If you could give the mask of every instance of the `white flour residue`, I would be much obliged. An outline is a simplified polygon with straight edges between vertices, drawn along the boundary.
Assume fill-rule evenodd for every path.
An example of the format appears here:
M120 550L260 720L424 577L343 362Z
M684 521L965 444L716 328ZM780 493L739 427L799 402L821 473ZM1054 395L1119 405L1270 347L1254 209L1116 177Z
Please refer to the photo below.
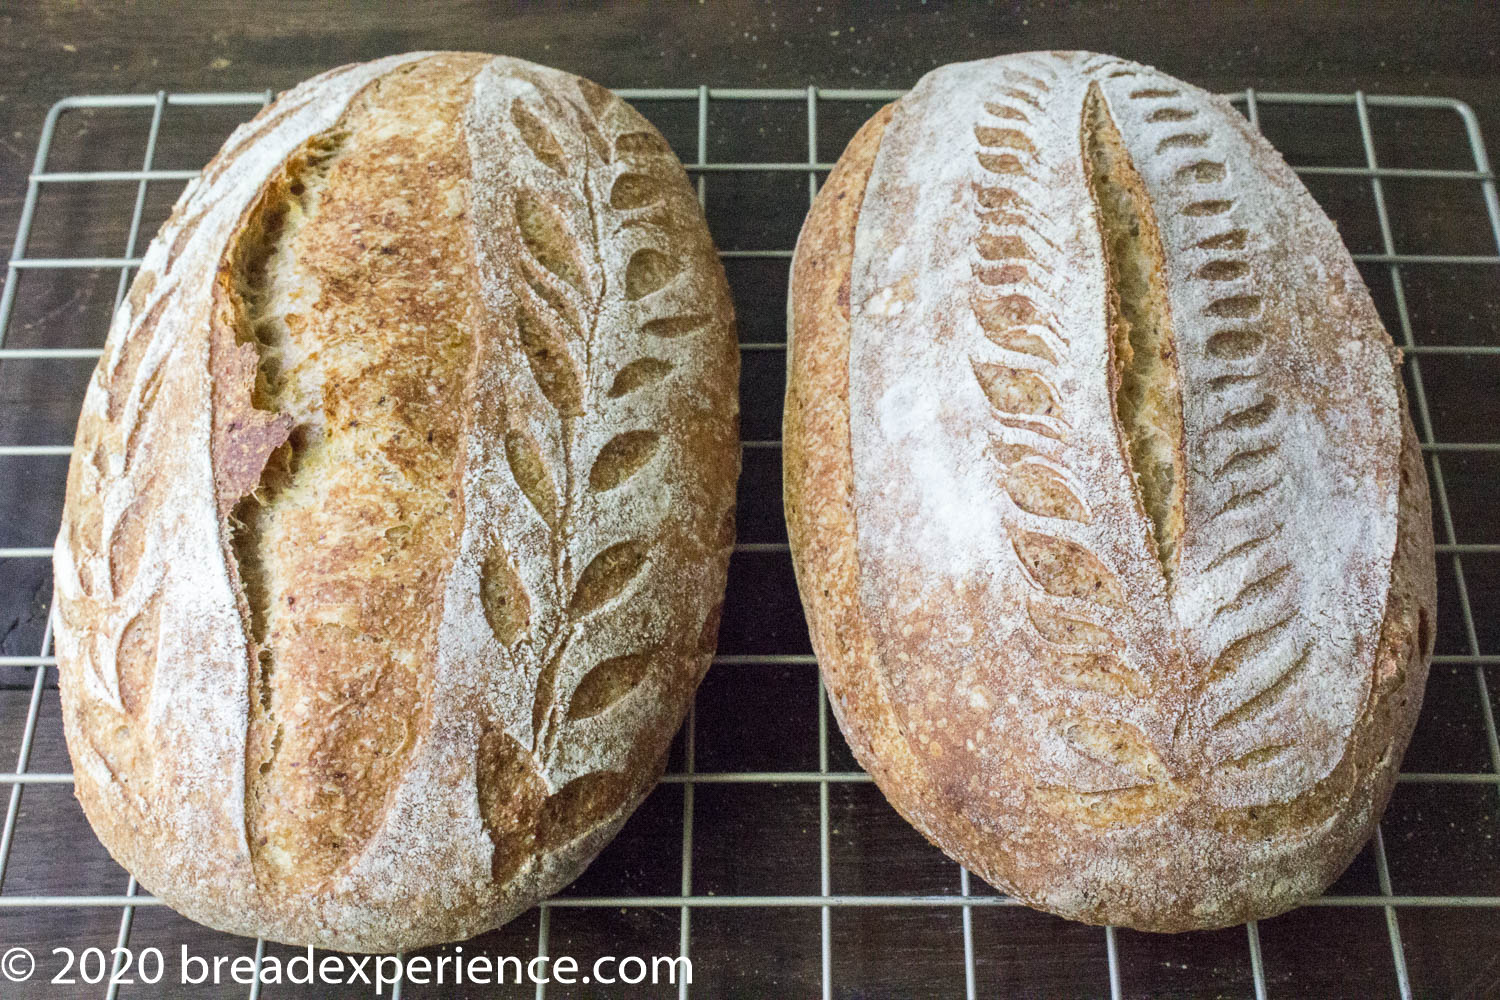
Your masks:
M918 749L940 743L945 767L994 775L994 787L1026 782L1090 793L1137 787L1159 788L1163 808L1182 801L1182 782L1204 772L1215 808L1285 802L1308 790L1341 760L1366 698L1395 546L1399 411L1386 338L1336 232L1276 156L1219 100L1137 64L1082 53L1018 56L946 67L926 76L899 105L881 141L858 220L851 277L850 418L862 606L883 656L880 666ZM1165 247L1167 292L1184 426L1185 521L1170 594L1126 460L1109 381L1108 273L1081 143L1085 95L1096 84L1142 180ZM1043 516L1020 507L1007 478L1021 474L1072 497ZM1083 619L1108 645L1061 645L1056 621ZM1088 651L1119 657L1107 675L1075 676ZM994 744L955 743L943 730L970 731L986 725ZM987 632L983 657L959 636L964 624Z

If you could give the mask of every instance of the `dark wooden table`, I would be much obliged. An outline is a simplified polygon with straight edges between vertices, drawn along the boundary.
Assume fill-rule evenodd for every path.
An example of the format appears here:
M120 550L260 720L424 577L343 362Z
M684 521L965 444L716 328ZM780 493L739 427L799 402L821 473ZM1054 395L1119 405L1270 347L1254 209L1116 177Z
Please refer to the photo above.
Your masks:
M1500 144L1500 4L875 4L846 2L575 5L438 2L11 2L0 7L0 244L14 233L42 119L60 96L90 93L280 90L333 65L411 49L482 49L545 62L617 87L687 86L904 88L938 64L1030 49L1089 48L1137 58L1209 89L1439 95L1470 103L1489 141ZM820 886L818 785L701 785L695 791L694 891L704 895L817 895ZM713 669L698 699L696 762L701 771L809 771L818 769L816 674L803 664ZM1387 855L1398 894L1500 896L1500 800L1492 783L1403 783L1385 820ZM858 997L962 996L962 921L955 907L836 909L830 935L836 995ZM817 996L822 976L818 909L705 908L692 913L695 997ZM1396 982L1384 910L1362 906L1305 909L1259 927L1270 996L1393 996ZM1011 907L978 907L972 918L979 993L1095 997L1109 990L1104 933ZM955 893L958 870L905 825L867 783L830 786L830 872L835 892L856 895ZM127 880L91 835L65 784L27 789L2 894L122 893ZM1412 984L1418 996L1500 995L1500 909L1405 908L1397 912ZM1166 937L1121 933L1117 940L1126 996L1249 996L1252 982L1245 931ZM1411 266L1401 271L1414 337L1419 344L1500 344L1500 266ZM657 791L571 894L676 895L681 885L683 786ZM104 336L118 271L26 272L5 346L99 346ZM1477 183L1389 179L1384 186L1398 251L1492 256L1496 251ZM808 652L785 552L737 555L720 649L727 654ZM1465 775L1494 773L1473 665L1438 664L1405 770ZM781 177L714 175L709 180L709 222L724 249L787 249L806 205L806 180L795 172ZM66 443L91 364L0 360L0 444ZM137 188L121 183L44 191L29 253L50 256L118 256ZM1500 358L1434 354L1421 359L1437 440L1480 443L1500 436ZM680 914L672 908L556 909L550 921L553 954L675 954ZM56 527L66 458L0 456L0 546L47 546ZM715 104L710 146L714 159L802 161L806 155L805 120L786 105ZM147 114L76 111L62 117L50 170L138 169ZM1338 166L1364 163L1353 109L1264 109L1261 127L1295 165ZM1469 145L1452 111L1411 116L1372 111L1382 165L1471 169ZM45 560L0 559L0 655L37 655L52 585ZM0 909L0 945L110 947L120 926L120 909ZM1441 465L1460 543L1500 544L1493 506L1500 452L1444 452ZM782 339L785 260L728 262L744 341ZM782 542L777 451L747 451L738 533L744 543ZM1355 252L1379 253L1382 240L1367 179L1322 175L1308 180ZM249 109L171 113L158 166L198 168ZM210 954L247 954L253 943L216 935L157 907L138 912L131 943ZM743 386L746 438L779 434L780 353L746 352ZM1480 650L1500 653L1500 554L1471 553L1462 564ZM30 669L0 666L0 772L13 767L31 697ZM1472 653L1451 555L1440 560L1440 654ZM68 771L52 677L47 677L30 771ZM819 156L830 161L874 105L853 104L823 114ZM529 957L537 947L536 911L468 947ZM1390 269L1379 262L1361 268L1393 334L1399 326ZM692 151L692 108L645 106L683 152ZM1379 891L1375 857L1367 850L1334 890L1349 896ZM140 247L169 210L181 184L150 185ZM103 990L31 987L0 996L99 996ZM830 768L856 770L834 729ZM268 997L337 995L278 986ZM124 997L174 995L135 986Z

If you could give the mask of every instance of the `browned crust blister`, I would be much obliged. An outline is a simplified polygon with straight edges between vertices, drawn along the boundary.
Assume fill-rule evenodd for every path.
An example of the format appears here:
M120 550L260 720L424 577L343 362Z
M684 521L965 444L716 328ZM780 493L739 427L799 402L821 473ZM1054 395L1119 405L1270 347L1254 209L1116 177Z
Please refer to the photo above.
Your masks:
M101 840L142 885L191 918L233 932L349 950L388 952L468 936L501 923L577 876L657 781L669 743L712 656L733 534L738 360L728 288L693 191L666 142L631 108L596 84L530 64L473 53L438 53L341 68L296 89L231 138L154 242L109 339L80 421L58 556L61 693L78 797Z
M879 111L856 135L820 192L800 237L791 275L788 378L784 431L785 503L793 557L814 646L836 715L855 754L897 810L944 851L997 886L1028 903L1076 919L1168 932L1217 926L1273 915L1309 899L1336 878L1371 834L1394 785L1401 756L1416 720L1431 652L1435 590L1429 501L1421 455L1402 396L1394 552L1370 680L1341 759L1325 776L1291 800L1239 807L1215 805L1203 796L1211 776L1179 772L1139 791L1112 793L1108 810L1100 811L1090 794L1034 788L1024 813L990 804L1013 797L991 777L972 773L919 744L906 719L913 702L942 703L942 670L907 675L900 703L889 685L895 667L882 660L914 645L881 652L862 593L850 404L851 282L860 212L884 134L898 106ZM1178 841L1167 827L1150 843L1131 838L1131 825L1167 811L1182 832ZM1115 696L1141 697L1146 683L1129 674L1109 676ZM1081 882L1073 860L1081 853L1110 877ZM1181 93L1148 83L1136 83L1147 98ZM1213 858L1185 856L1189 844L1212 845ZM1056 491L1037 502L1066 514L1077 507L1056 507ZM1040 205L1055 218L1069 216L1068 205ZM996 659L1018 654L1014 649L994 649ZM1124 63L1115 76L1141 72ZM1150 788L1155 799L1132 806ZM1059 575L1078 571L1059 564Z

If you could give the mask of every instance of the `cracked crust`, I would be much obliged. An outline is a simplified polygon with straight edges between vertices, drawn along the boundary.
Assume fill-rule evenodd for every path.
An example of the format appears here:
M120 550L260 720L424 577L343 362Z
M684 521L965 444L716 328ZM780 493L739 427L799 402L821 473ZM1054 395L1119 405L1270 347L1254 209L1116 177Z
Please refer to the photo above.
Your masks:
M784 429L785 503L792 551L809 628L835 713L854 753L898 811L947 854L1030 905L1076 919L1166 932L1215 927L1276 914L1308 900L1334 880L1368 839L1394 785L1400 759L1416 720L1433 640L1435 589L1429 501L1421 456L1395 372L1390 375L1399 443L1390 456L1394 550L1378 590L1382 609L1363 642L1368 671L1348 736L1332 766L1295 792L1277 797L1253 779L1234 788L1246 804L1227 799L1193 761L1132 747L1137 729L1118 729L1096 752L1138 769L1137 787L1110 792L1106 809L1090 788L1024 791L1011 784L1041 765L1027 756L1031 738L995 740L1005 766L983 771L938 738L920 705L945 705L962 678L939 662L931 671L898 668L895 659L922 661L921 637L882 641L878 629L894 624L868 603L870 566L862 559L854 429L850 379L855 246L868 186L898 104L876 114L850 143L819 195L798 242L791 278L788 381ZM1187 698L1181 664L1160 674L1108 674L1116 700L1149 691L1162 700ZM1133 64L1075 55L1100 77L1113 71L1142 93L1180 95L1186 86ZM1038 670L1035 649L1007 644L984 647L997 669ZM1096 626L1055 618L1035 626L1045 639L1064 628L1074 640ZM1002 701L1007 690L977 683L968 697ZM1255 154L1273 175L1285 169L1268 149ZM1140 614L1137 595L1126 590L1125 615ZM1057 580L1077 573L1077 563L1063 558ZM982 634L985 622L971 617L958 626ZM1045 207L1065 217L1071 206L1049 204Z

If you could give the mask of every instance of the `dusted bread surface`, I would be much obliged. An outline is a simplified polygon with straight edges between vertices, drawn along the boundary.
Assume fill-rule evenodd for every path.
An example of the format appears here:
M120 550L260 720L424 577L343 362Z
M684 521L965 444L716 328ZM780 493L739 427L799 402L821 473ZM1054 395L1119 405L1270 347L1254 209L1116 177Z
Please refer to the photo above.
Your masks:
M82 805L107 848L150 890L191 918L229 931L346 950L391 951L467 936L499 924L576 877L650 789L714 646L729 552L738 461L735 335L725 278L684 172L656 130L614 95L586 80L516 60L464 53L414 54L334 70L296 88L234 134L157 235L112 328L80 421L56 560L63 712Z
M1399 384L1398 357L1334 228L1279 157L1224 101L1144 66L1090 53L1035 53L940 68L867 124L841 159L806 223L793 266L785 467L788 527L813 639L845 735L895 807L955 858L1022 900L1069 917L1162 931L1220 926L1283 911L1322 891L1360 849L1388 797L1418 709L1431 648L1435 596L1427 483Z

